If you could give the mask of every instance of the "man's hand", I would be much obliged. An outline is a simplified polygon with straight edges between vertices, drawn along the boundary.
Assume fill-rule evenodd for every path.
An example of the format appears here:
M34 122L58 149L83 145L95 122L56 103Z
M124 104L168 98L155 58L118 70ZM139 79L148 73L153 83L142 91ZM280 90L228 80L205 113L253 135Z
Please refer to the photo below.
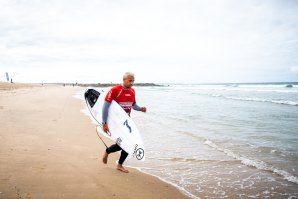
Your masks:
M102 128L104 132L108 133L109 129L107 124L106 123L102 125Z
M141 107L141 111L144 112L146 112L146 107Z

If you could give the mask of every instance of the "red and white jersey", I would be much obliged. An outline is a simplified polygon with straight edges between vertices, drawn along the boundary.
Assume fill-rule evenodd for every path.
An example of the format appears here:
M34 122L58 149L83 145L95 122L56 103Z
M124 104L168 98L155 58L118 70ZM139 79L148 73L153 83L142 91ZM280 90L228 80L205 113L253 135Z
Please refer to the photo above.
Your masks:
M112 88L111 89L108 93L105 98L105 101L111 103L113 99L114 100L124 109L124 111L128 113L129 116L133 105L136 103L135 96L135 92L133 88L126 88L121 85L120 85Z

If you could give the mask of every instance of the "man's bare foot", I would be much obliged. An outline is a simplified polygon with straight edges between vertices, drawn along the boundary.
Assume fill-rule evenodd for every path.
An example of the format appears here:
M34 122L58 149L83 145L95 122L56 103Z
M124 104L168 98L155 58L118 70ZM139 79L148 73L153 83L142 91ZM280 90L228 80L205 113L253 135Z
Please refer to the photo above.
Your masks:
M108 156L107 152L105 152L103 156L102 160L104 164L107 164Z
M129 171L122 166L123 165L118 164L117 167L118 170L126 173L129 173Z

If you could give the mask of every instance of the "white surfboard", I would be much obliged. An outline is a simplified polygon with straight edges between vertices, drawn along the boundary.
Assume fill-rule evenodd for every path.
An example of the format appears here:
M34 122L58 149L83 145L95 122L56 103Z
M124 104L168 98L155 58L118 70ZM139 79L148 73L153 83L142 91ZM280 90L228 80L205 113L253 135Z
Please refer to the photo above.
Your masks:
M128 115L121 107L118 103L113 100L109 108L107 124L108 124L109 130L108 134L110 139L114 140L117 144L131 156L139 160L145 160L145 152L144 145L139 132L136 126L133 121ZM101 127L102 121L102 110L106 93L102 91L95 89L88 89L85 93L85 98L87 106L90 112L93 117L98 123Z

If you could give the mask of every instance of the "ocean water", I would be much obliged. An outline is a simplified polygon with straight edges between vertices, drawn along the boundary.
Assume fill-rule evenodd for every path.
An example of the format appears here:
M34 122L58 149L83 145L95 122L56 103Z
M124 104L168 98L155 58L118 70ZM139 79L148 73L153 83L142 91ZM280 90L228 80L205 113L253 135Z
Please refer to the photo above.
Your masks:
M175 186L192 198L298 198L298 85L294 84L290 89L284 84L239 84L223 85L172 85L160 87L135 87L137 102L140 106L146 106L148 111L146 114L133 111L131 116L140 130L146 149L146 161L137 161L133 159L129 159L125 162L126 166L136 167L143 172L153 175Z

